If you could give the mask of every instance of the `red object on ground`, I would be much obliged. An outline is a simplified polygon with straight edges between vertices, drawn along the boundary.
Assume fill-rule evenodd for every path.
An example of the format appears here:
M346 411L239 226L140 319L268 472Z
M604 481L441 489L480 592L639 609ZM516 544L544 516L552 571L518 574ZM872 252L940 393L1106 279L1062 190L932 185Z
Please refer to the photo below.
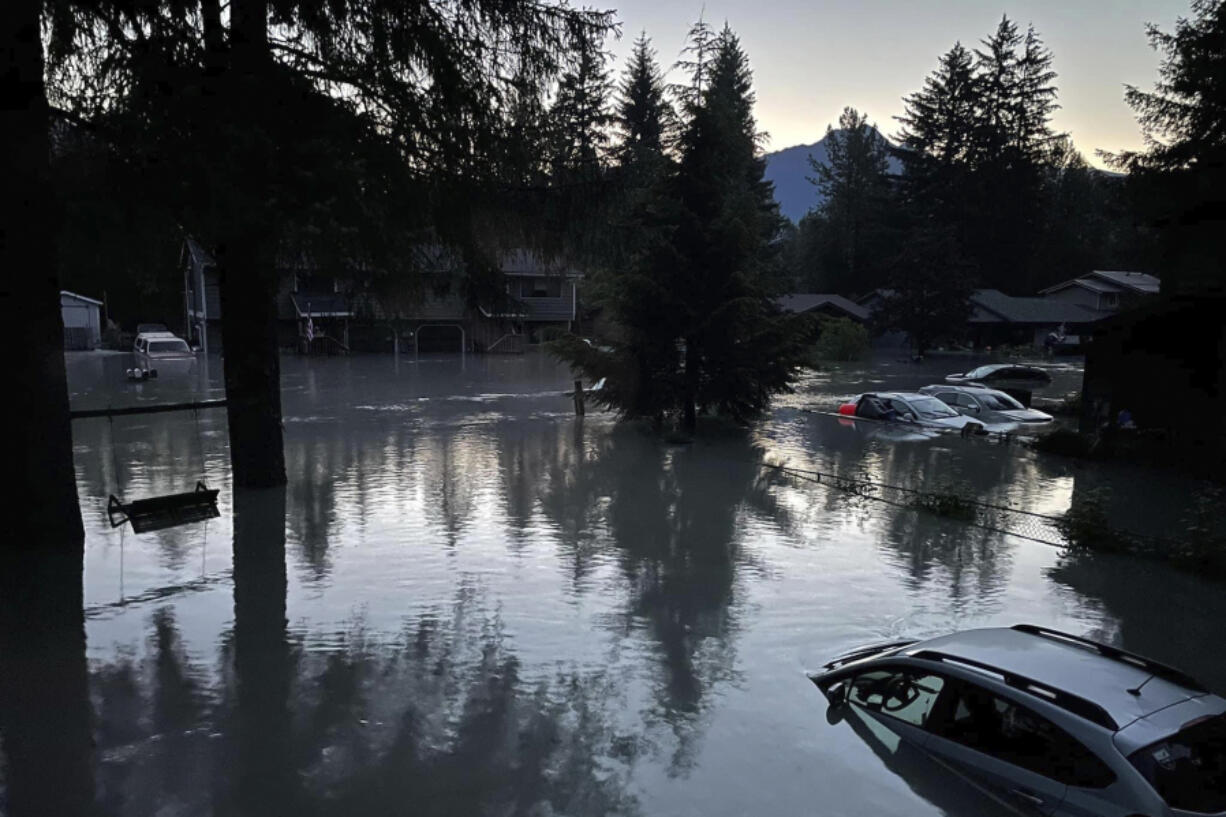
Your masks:
M839 407L838 412L840 415L855 416L856 404L854 403L847 403L843 404Z

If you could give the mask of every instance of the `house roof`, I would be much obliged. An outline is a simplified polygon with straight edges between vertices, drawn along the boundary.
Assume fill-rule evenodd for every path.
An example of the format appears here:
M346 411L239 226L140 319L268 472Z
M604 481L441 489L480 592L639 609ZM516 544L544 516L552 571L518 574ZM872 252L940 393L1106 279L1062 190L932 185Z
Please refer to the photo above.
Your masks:
M793 313L803 313L826 306L831 306L858 320L865 321L869 319L870 314L868 309L840 295L833 294L797 293L782 296L776 299L776 303L783 311Z
M1128 271L1104 271L1094 270L1089 275L1095 278L1123 288L1147 294L1158 294L1160 287L1160 280L1155 276L1140 272Z
M1102 271L1096 270L1078 278L1068 280L1041 290L1039 294L1048 294L1074 286L1080 287L1096 293L1108 293L1128 290L1145 294L1158 294L1160 283L1158 278L1147 273L1127 271Z
M185 242L193 264L202 267L212 265L215 263L212 257L196 240L189 236Z
M98 306L102 306L104 302L65 290L61 290L60 294L63 296L89 303Z
M1025 297L1011 296L994 289L981 289L973 291L969 300L974 310L968 322L976 323L1052 324L1071 323L1076 324L1093 322L1110 313L1062 301L1039 297Z
M567 263L561 260L546 259L541 255L525 249L517 249L505 253L501 256L499 266L501 272L506 275L535 276L562 275L569 277L582 277L580 272Z

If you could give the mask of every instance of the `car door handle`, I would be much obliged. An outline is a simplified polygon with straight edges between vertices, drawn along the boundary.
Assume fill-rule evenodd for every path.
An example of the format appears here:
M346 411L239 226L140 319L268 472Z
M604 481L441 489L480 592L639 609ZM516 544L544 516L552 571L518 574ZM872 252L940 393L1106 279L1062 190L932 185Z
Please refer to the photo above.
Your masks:
M1042 806L1045 802L1043 798L1027 790L1014 788L1010 790L1011 794L1021 798L1031 803L1036 806Z

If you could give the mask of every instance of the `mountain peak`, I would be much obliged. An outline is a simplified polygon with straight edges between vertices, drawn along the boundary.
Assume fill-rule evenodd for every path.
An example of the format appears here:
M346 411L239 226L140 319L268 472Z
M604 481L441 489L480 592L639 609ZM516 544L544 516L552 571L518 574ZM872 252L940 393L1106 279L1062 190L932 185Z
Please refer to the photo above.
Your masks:
M792 146L765 155L766 166L765 178L774 184L775 198L783 215L794 222L798 222L807 213L822 202L822 196L817 187L807 179L815 174L808 160L811 155L817 162L826 162L828 135L814 143ZM898 172L898 161L891 156L890 161L891 172Z

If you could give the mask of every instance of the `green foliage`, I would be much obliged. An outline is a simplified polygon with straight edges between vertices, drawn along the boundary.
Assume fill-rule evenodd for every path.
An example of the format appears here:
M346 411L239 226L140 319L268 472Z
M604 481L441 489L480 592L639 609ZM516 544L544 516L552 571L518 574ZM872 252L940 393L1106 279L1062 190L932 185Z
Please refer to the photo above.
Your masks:
M938 516L965 521L973 521L976 517L976 508L974 503L956 494L947 492L923 492L915 495L909 504L913 507Z
M809 179L821 192L824 198L815 218L808 221L809 227L820 227L815 232L819 239L818 256L809 267L818 272L813 287L816 291L846 294L871 290L882 283L883 269L896 241L891 231L892 193L888 172L888 145L874 125L869 124L866 116L849 107L844 110L838 122L838 130L828 126L825 139L828 159L822 163L809 159L815 175Z
M1124 552L1130 549L1129 538L1112 528L1107 510L1110 498L1106 491L1091 489L1080 494L1055 525L1066 541L1068 549L1073 552L1083 551L1104 552Z
M1226 256L1226 127L1226 82L1226 3L1221 0L1192 0L1190 17L1178 19L1173 33L1149 26L1150 45L1163 54L1158 79L1153 92L1128 85L1125 97L1136 113L1146 139L1147 150L1107 156L1119 167L1129 170L1136 203L1160 238L1164 291L1197 293L1226 291L1226 270L1220 260Z
M849 361L861 359L867 354L870 348L870 339L868 331L863 325L849 319L840 317L819 319L819 335L814 351L817 359L827 361Z
M971 286L969 265L962 257L951 230L922 222L907 235L901 254L895 259L881 307L876 317L881 327L906 332L918 354L923 354L942 338L954 336L960 333L970 312L969 297Z
M1077 457L1086 457L1091 454L1094 441L1074 430L1059 428L1036 437L1031 445L1035 450L1064 456Z
M623 142L617 151L629 192L619 226L627 237L624 264L600 276L599 297L619 327L619 338L596 346L573 338L554 343L553 350L592 379L606 378L606 387L593 398L629 417L646 417L657 423L678 416L685 431L693 432L699 411L710 411L744 423L765 409L772 394L788 389L803 359L808 320L778 314L769 286L777 266L772 242L782 225L759 151L748 62L735 35L726 27L718 36L699 23L687 52L695 58L686 64L692 79L681 96L683 120L672 161L664 135L670 131L658 73L645 42L636 48L618 105Z

